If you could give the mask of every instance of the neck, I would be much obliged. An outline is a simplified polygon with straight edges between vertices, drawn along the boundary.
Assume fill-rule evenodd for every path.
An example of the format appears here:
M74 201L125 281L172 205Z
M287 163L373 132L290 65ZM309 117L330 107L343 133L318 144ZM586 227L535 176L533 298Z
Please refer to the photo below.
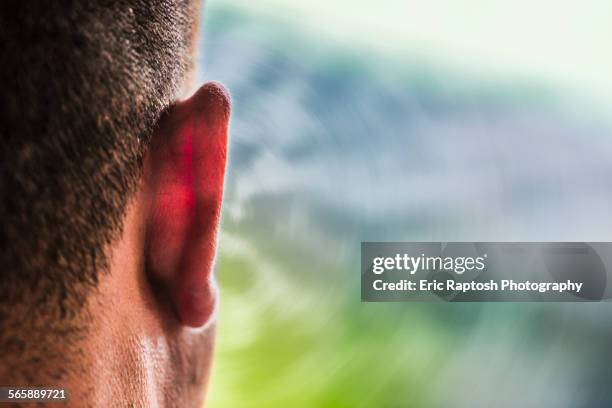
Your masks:
M132 406L155 406L160 396L152 390L159 390L161 385L150 355L157 353L163 355L163 344L151 344L151 335L159 325L145 313L138 313L153 303L151 294L142 269L141 255L137 248L141 248L143 239L138 207L131 206L127 212L122 235L109 251L110 271L100 273L99 283L95 290L87 289L87 300L75 316L69 318L57 316L37 319L35 310L27 307L11 310L13 316L28 316L28 324L19 324L17 319L0 337L4 340L2 346L3 356L0 362L0 384L18 387L45 387L66 389L73 406L115 406L120 403Z

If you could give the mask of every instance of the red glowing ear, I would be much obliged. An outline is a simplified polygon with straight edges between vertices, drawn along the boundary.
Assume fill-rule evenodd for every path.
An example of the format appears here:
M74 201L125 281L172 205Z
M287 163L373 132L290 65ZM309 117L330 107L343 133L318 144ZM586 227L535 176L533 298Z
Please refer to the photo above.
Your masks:
M220 216L227 151L227 136L230 106L228 94L220 84L206 83L190 99L176 104L164 114L154 137L144 170L151 190L152 207L147 228L147 267L150 273L167 288L182 324L192 327L200 327L209 321L214 313L216 298L216 292L213 276L213 266L216 250L217 232Z

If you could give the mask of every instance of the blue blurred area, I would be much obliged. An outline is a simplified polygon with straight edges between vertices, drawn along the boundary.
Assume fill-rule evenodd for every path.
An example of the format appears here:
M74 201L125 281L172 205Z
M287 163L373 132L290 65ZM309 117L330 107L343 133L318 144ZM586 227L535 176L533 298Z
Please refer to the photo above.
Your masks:
M201 78L221 81L231 90L234 106L231 131L230 171L226 188L219 274L223 295L218 353L211 405L216 407L495 406L609 406L612 402L608 388L611 381L612 308L607 304L360 304L359 299L359 245L361 241L611 241L612 233L611 205L612 122L561 88L526 80L484 78L425 61L397 61L319 41L298 29L272 19L256 18L233 8L216 6L207 11L202 43Z

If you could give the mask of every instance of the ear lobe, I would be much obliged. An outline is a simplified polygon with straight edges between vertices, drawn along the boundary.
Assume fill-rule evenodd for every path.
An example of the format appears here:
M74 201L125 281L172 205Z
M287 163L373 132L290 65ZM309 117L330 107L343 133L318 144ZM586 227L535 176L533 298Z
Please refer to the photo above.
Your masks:
M217 233L220 217L227 152L227 138L230 104L228 94L220 84L208 83L203 86L189 99L172 106L163 116L153 139L145 167L145 178L150 189L151 207L147 227L147 245L146 250L147 270L167 291L182 324L191 327L201 327L213 317L216 301L216 289L213 277L213 267L216 250Z

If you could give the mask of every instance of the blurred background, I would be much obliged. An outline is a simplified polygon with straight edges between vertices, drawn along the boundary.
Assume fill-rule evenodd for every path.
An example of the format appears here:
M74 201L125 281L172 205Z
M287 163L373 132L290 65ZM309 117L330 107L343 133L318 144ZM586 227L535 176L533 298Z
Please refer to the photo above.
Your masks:
M232 92L234 106L231 130L231 153L217 271L222 293L218 342L209 403L211 408L272 407L587 407L612 406L612 304L476 303L472 304L360 303L359 242L365 241L612 241L612 54L610 50L612 3L608 1L565 0L463 1L440 0L359 2L344 0L281 1L210 0L206 3L201 42L200 80L221 80Z

